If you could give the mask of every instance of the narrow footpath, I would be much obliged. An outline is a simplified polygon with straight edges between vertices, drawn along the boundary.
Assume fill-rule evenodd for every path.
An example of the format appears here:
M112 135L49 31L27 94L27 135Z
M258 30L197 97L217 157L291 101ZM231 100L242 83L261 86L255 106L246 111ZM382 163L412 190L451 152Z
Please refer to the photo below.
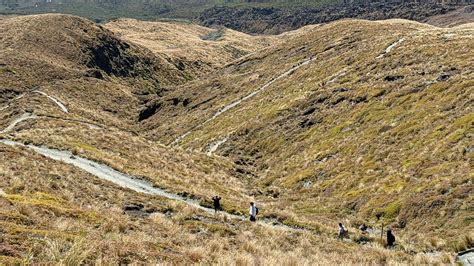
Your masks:
M210 214L214 214L214 209L201 206L198 201L180 196L156 187L150 183L140 179L137 177L122 173L106 165L102 164L74 155L68 151L62 151L45 147L41 147L30 144L26 145L22 143L5 139L0 139L0 143L10 146L24 147L33 151L46 157L72 165L99 178L113 183L123 188L150 195L164 197L173 200L179 201L197 209L204 211ZM257 223L261 225L288 230L296 230L300 231L304 229L290 227L280 223L276 220L270 219L260 219ZM222 211L221 213L231 219L246 220L248 217L228 213Z
M271 80L261 87L249 94L240 99L233 102L225 106L214 114L212 117L200 124L194 127L190 130L177 138L169 145L173 146L179 144L180 141L189 135L196 130L202 127L215 119L231 109L239 105L243 102L255 96L270 86L274 83L290 75L295 71L300 68L318 59L314 57L315 58L310 58L303 61L294 66L282 74Z

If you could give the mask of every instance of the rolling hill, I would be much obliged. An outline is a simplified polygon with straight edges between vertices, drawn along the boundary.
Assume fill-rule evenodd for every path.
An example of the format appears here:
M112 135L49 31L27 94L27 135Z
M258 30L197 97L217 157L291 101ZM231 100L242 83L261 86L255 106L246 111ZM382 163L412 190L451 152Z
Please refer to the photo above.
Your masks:
M195 24L174 22L175 23L163 22L147 22L130 19L120 19L109 22L103 26L110 30L123 39L136 44L140 45L149 49L159 56L166 58L180 69L188 74L192 79L214 71L239 58L269 46L278 41L278 37L266 36L252 36L224 28L218 29L213 29L200 26Z
M144 124L149 136L162 142L204 152L217 143L214 153L229 159L239 166L240 171L249 175L255 185L254 195L264 197L272 191L278 191L279 197L274 202L282 213L293 211L308 221L315 221L329 216L340 217L350 215L376 224L389 223L410 232L417 232L451 241L458 237L457 231L472 227L472 133L473 45L471 24L451 29L443 29L404 20L373 22L350 20L313 28L305 34L229 65L207 79L190 82L161 100L180 97L190 103L161 109Z
M212 29L180 22L148 22L120 19L101 26L81 17L57 14L2 17L0 23L0 264L134 264L168 263L183 264L392 264L455 263L455 253L473 246L472 153L473 24L444 29L406 20L375 21L351 20L310 26L275 36L253 36L226 29ZM387 250L379 233L390 226L397 236L397 247ZM260 210L257 224L246 221L249 201L256 201ZM343 240L336 239L338 221L349 227L350 238ZM223 211L215 215L211 207L214 194L223 197ZM364 222L371 228L369 234L361 234L357 228Z

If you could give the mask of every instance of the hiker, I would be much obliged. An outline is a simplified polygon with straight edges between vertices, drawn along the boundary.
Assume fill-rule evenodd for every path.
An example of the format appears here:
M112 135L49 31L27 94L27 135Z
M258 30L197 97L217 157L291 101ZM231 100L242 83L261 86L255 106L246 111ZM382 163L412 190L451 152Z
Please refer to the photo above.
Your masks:
M341 240L346 237L348 232L347 230L342 223L339 223L339 231L338 236L340 240L341 238Z
M217 196L215 196L211 199L213 200L213 204L215 212L216 213L221 210L222 210L221 204L220 203L221 197Z
M393 230L389 229L387 231L387 246L389 247L393 247L395 245L395 241L396 241L395 237L392 233L392 231Z
M368 234L368 228L365 223L363 224L358 228L360 229L362 234Z
M258 208L257 208L255 203L254 202L250 202L250 210L249 208L250 221L254 222L256 221L256 217L258 214Z

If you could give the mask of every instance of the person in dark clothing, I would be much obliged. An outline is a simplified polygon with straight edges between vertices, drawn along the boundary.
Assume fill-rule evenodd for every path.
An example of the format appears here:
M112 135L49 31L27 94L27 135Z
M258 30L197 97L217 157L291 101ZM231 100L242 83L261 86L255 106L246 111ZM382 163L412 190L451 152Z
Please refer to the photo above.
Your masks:
M362 234L368 234L368 226L367 228L366 224L362 224L359 228L361 230Z
M387 246L389 247L393 247L395 244L395 240L396 242L395 236L393 234L391 229L388 229L387 232Z
M221 204L220 203L221 197L217 196L215 196L211 199L213 200L213 204L215 212L216 213L221 210L222 210Z
M348 233L348 231L342 223L339 223L339 225L338 238L342 240L343 239L347 237Z
M250 221L254 222L256 221L256 217L258 213L258 208L257 208L255 203L251 201L249 211Z

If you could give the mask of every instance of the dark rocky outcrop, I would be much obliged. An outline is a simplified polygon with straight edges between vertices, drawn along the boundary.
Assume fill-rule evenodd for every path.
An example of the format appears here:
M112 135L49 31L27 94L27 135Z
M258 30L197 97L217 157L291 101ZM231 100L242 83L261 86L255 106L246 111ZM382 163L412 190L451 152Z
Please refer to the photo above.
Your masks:
M154 101L146 105L141 111L140 110L138 121L143 121L149 118L159 111L162 106L162 103L157 101Z
M89 53L90 57L86 63L86 66L92 69L99 70L109 75L113 75L119 77L144 77L154 78L156 72L158 71L156 63L151 55L149 57L141 55L136 49L132 49L129 44L120 40L111 34L108 33L104 34L100 34L97 38L92 40L86 47L84 52ZM102 75L93 72L95 77L102 78Z

